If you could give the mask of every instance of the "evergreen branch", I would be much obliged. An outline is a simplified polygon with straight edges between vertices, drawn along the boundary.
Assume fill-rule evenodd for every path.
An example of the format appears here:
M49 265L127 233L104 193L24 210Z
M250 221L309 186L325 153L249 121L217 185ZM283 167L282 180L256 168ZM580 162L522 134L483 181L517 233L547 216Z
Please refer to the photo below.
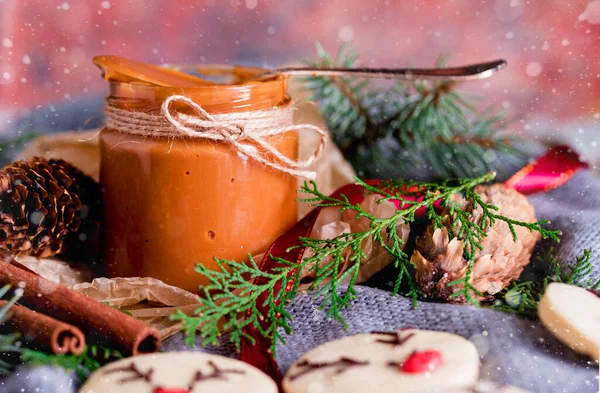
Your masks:
M16 346L19 335L15 334L2 334L0 337L0 353L5 354L13 352L18 352L20 348L17 344ZM4 324L10 317L9 310L18 300L20 297L20 293L16 292L4 306L0 308L0 325ZM0 375L5 375L10 371L11 365L0 357ZM0 288L0 299L4 297L10 290L10 285L6 285Z
M484 149L496 149L499 147L504 145L509 146L513 143L511 138L502 138L498 139L491 136L487 136L479 137L481 136L454 135L447 139L440 136L436 137L436 142L452 145L475 145L480 147Z
M537 311L539 303L546 289L549 284L555 282L578 286L585 289L597 292L600 292L600 280L594 281L591 277L593 266L591 261L592 249L585 249L581 255L576 258L576 263L563 266L557 261L552 248L549 248L543 256L534 261L535 264L543 264L545 269L545 277L540 281L516 281L496 295L496 300L489 307L492 309L515 314L530 318L537 318Z
M34 139L41 134L37 132L29 131L28 132L20 133L15 137L10 137L0 138L0 164L3 165L8 162L15 153L17 151L22 148L30 141Z
M567 265L561 270L559 275L564 283L581 287L592 291L599 292L600 290L600 279L595 282L590 277L593 271L593 266L591 261L592 249L585 249L583 254L576 258L576 263L573 265Z
M455 214L450 214L450 226L458 237L463 240L465 258L470 261L466 277L451 284L463 286L462 293L468 301L473 302L472 293L480 294L469 284L475 253L486 234L485 227L497 221L505 221L510 226L521 226L541 232L543 237L556 237L559 232L541 228L545 222L531 223L520 222L497 214L497 207L485 203L474 190L476 186L494 179L494 172L476 178L434 183L392 180L383 182L376 188L357 178L355 182L367 192L381 195L380 203L387 201L400 201L403 206L388 218L379 218L364 210L360 203L352 204L345 195L331 197L319 191L315 182L305 182L299 191L310 195L307 199L313 206L324 207L338 206L342 212L353 211L357 218L367 218L370 222L369 228L361 232L345 233L330 239L300 238L301 246L310 251L309 255L297 263L275 258L282 266L269 272L262 271L251 257L248 263L216 259L218 270L210 270L200 263L196 268L197 272L208 278L209 284L201 288L200 306L193 317L180 313L173 318L182 321L187 343L193 345L197 329L203 338L202 344L217 344L222 331L231 331L230 340L239 347L243 338L251 339L244 331L244 327L251 326L259 330L263 336L273 339L273 353L278 340L284 341L277 328L283 328L286 333L291 333L290 317L285 308L296 296L303 272L308 273L315 278L308 289L331 318L344 323L341 311L350 305L356 295L354 288L361 263L367 257L360 246L368 238L379 244L393 257L398 273L394 286L394 295L400 290L402 284L408 284L406 295L411 298L415 306L420 292L410 271L412 267L409 256L404 252L404 242L395 230L399 224L415 222L417 212L424 208L436 223L442 224L434 207L437 203ZM268 312L265 320L256 307L256 302L263 293L268 294L264 304ZM455 194L463 194L467 202L474 209L463 209L451 199ZM483 211L483 222L474 223L472 212L478 205ZM289 291L279 290L289 285L293 289ZM345 263L347 270L340 272Z
M328 128L333 132L337 143L342 146L346 146L353 138L362 136L366 130L372 127L372 121L365 104L366 91L369 84L366 80L358 82L350 78L336 78L324 76L319 76L305 79L307 84L313 92L312 100L319 99L321 107L336 114L327 118ZM316 48L319 55L319 61L310 63L311 66L324 68L339 67L354 67L356 60L356 56L345 44L340 50L338 57L334 62L320 44L316 43Z
M448 286L462 285L462 288L460 290L453 293L449 296L450 300L461 296L470 304L477 306L480 305L476 298L472 296L473 293L483 298L483 294L479 291L471 284L471 280L472 272L474 265L474 259L469 259L468 262L467 269L465 273L465 277L448 283Z
M520 166L526 162L527 155L516 136L508 136L502 132L508 122L504 112L495 110L478 110L476 103L477 97L456 91L456 82L446 81L431 83L423 81L412 81L396 83L392 88L379 87L349 78L338 78L315 76L306 79L306 87L313 92L312 99L318 102L323 116L334 139L346 157L362 176L373 178L395 178L409 176L414 177L415 162L419 162L437 178L475 177L494 170L505 170L506 164L499 161L500 156ZM317 44L318 59L312 66L329 67L354 67L357 57L345 44L340 50L337 59L333 60L321 46ZM446 63L448 56L440 56L436 66ZM374 161L380 165L374 166Z
M552 239L559 243L561 231L545 229L543 225L551 223L547 220L543 220L532 223L522 222L496 213L497 207L484 202L479 194L475 192L473 188L465 189L466 208L461 208L456 205L449 205L449 213L450 224L449 237L456 237L464 242L464 256L468 263L464 277L448 283L448 287L457 285L462 288L450 295L451 299L462 297L470 304L478 305L479 301L472 294L483 297L482 293L471 284L471 278L477 251L482 249L481 241L487 236L487 229L499 221L505 222L508 226L514 241L517 241L515 226L523 227L541 234L542 239ZM481 208L481 216L478 223L472 220L472 211Z
M115 309L118 310L127 315L132 316L132 313L129 311L123 309L117 306L112 304L108 301L103 301L102 303Z
M91 345L92 346L86 346L82 354L78 355L62 355L50 354L43 352L26 348L22 349L21 358L26 364L36 366L44 366L48 365L57 366L69 371L74 371L84 381L91 373L99 368L103 365L111 361L124 357L119 351L103 347Z
M11 353L20 353L22 361L28 365L51 365L58 366L71 371L75 371L79 377L84 380L94 371L109 361L124 357L121 353L113 349L97 346L86 346L82 355L61 355L51 354L27 348L23 348L18 342L19 334L11 334L9 335L0 335L0 353L4 354ZM17 302L20 297L22 292L17 289L12 297L4 307L0 308L0 325L4 323L10 318L9 309ZM0 358L0 375L7 374L13 365ZM6 285L0 289L0 298L4 297L10 289L10 285Z
M204 339L202 345L218 344L218 339L222 331L231 331L231 340L239 346L243 337L250 339L243 330L245 326L253 326L259 329L263 335L271 337L277 334L276 330L279 325L285 329L291 331L288 322L291 318L284 308L285 304L295 296L295 289L291 291L276 291L277 284L285 285L288 281L287 277L290 270L299 269L298 265L292 264L284 260L276 259L287 265L286 269L275 269L274 273L263 272L249 255L249 265L243 262L238 262L219 259L215 259L219 270L210 270L200 263L196 267L196 271L206 277L210 283L202 288L201 306L196 310L198 316L190 317L180 311L173 319L182 321L186 335L186 341L187 345L194 345L195 330L199 329L201 335ZM265 305L268 305L273 322L265 331L260 323L262 318L258 310L254 307L258 298L264 292L268 294ZM238 320L238 313L244 313L250 311L244 319ZM264 284L254 284L259 279L266 280ZM299 276L295 275L296 280L299 281ZM296 282L293 286L297 289Z

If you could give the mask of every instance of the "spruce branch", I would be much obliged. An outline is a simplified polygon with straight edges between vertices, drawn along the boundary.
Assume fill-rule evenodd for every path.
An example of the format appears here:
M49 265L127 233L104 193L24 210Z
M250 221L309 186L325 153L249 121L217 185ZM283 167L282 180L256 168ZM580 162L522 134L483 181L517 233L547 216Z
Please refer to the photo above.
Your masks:
M362 137L368 129L372 128L372 120L368 112L365 101L369 84L368 81L356 81L351 78L336 78L324 76L318 76L307 80L307 85L313 92L312 100L319 99L322 108L335 114L327 118L329 129L333 132L337 143L341 146L346 146L352 142L353 138ZM326 68L337 66L348 68L353 67L356 62L356 55L347 45L343 45L340 50L337 59L333 60L320 44L316 42L316 49L319 56L319 61L308 63L312 66Z
M398 270L394 288L395 295L405 283L408 288L405 294L411 298L415 307L420 293L411 272L410 257L403 251L404 244L396 229L399 224L415 222L418 210L425 209L432 220L442 226L442 220L435 206L453 210L455 214L450 214L451 226L455 232L455 236L463 240L465 257L470 261L467 277L452 284L463 285L464 297L471 300L471 293L477 292L470 284L470 273L473 267L474 255L486 233L485 229L496 221L504 221L513 226L522 226L542 233L542 237L557 238L559 232L543 228L544 221L533 223L522 222L497 214L497 208L484 202L474 190L475 186L494 180L495 174L489 173L479 177L440 182L421 182L394 180L382 182L376 187L357 178L356 183L368 193L375 193L381 196L378 202L395 201L401 205L388 219L374 216L357 203L351 203L345 195L334 197L323 194L314 182L305 182L299 191L309 195L305 200L317 207L338 207L342 211L353 211L357 218L367 218L370 222L369 228L361 232L345 233L329 239L300 238L301 246L309 250L310 254L299 262L292 262L271 256L283 266L268 272L262 271L251 257L248 263L216 259L218 270L209 270L201 264L196 266L196 271L208 278L209 284L201 288L202 295L195 317L179 313L173 318L182 321L188 344L193 344L197 329L203 338L203 344L217 344L222 331L231 331L230 340L238 346L246 335L243 327L254 326L263 336L273 339L272 352L278 341L285 341L278 328L289 334L292 329L286 307L296 296L303 271L309 272L314 278L308 289L331 318L344 323L341 311L350 305L356 296L355 285L361 262L366 258L361 246L365 239L371 238L382 246L394 259L394 264ZM266 293L267 325L263 325L264 318L256 307L256 301L262 293ZM451 198L460 193L473 208L463 209ZM478 225L472 221L473 210L478 206L483 209L483 219ZM348 268L340 275L341 266L346 263ZM278 290L290 286L290 291Z
M585 289L596 292L600 292L600 279L596 281L591 277L593 270L593 265L591 261L592 249L584 249L583 253L577 257L574 264L567 264L561 265L556 258L553 248L549 248L543 255L535 260L533 264L543 265L545 272L545 277L540 281L525 281L519 280L513 283L496 295L496 300L489 307L496 310L515 314L530 318L537 318L537 311L539 303L545 291L549 284L555 282L578 286Z
M306 78L306 87L313 92L312 99L318 102L323 116L334 139L346 157L363 177L382 178L414 177L415 163L422 163L422 170L438 178L475 177L494 170L504 170L506 162L500 162L500 156L517 165L525 164L527 156L519 139L503 132L509 120L504 112L491 109L480 111L477 104L479 97L456 91L457 84L449 80L432 83L417 81L400 82L389 88L373 85L364 80L315 76ZM346 45L342 46L335 60L317 43L317 60L310 65L324 67L354 67L358 56ZM444 67L449 56L439 56L436 67ZM374 168L373 162L379 163Z

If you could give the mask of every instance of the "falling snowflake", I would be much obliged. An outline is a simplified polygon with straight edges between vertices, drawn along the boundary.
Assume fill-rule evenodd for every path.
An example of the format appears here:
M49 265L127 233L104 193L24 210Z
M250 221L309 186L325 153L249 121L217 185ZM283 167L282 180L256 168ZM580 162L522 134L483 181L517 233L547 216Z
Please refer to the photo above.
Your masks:
M542 71L542 67L540 63L538 62L532 62L526 65L526 73L527 75L532 77L536 77L540 75Z
M354 32L352 27L350 26L345 26L341 28L340 28L338 32L338 38L342 41L343 41L347 42L352 40Z

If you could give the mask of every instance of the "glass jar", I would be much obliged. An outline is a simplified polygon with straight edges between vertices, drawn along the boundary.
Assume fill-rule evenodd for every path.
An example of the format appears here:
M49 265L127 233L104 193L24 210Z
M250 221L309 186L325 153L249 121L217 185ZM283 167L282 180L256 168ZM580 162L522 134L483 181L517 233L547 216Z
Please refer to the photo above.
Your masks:
M171 138L150 138L106 128L100 134L102 195L105 212L105 272L109 277L120 276L153 277L190 291L197 291L199 285L206 284L208 280L193 269L199 262L211 269L217 268L213 257L240 261L263 251L279 236L297 222L296 199L297 180L292 175L272 169L240 154L231 144L183 137ZM257 111L290 105L286 77L280 76L260 81L239 83L240 77L260 70L233 68L211 68L209 74L227 74L235 83L181 88L157 86L137 83L110 82L110 95L107 99L107 105L132 112L155 113L167 97L174 95L186 95L210 114ZM281 135L269 137L265 140L289 159L297 160L298 138L295 130ZM187 113L187 109L182 107L178 111Z

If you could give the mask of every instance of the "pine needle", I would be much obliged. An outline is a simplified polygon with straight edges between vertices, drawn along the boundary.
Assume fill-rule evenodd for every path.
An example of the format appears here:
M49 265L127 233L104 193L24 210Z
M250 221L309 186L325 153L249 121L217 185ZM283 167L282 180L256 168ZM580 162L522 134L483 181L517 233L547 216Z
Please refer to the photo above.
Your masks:
M312 93L312 100L318 102L321 112L334 139L346 157L353 165L361 177L376 178L390 178L415 177L415 168L439 178L477 177L491 171L505 171L509 162L519 167L525 164L527 156L520 139L503 131L509 121L503 111L489 109L481 111L477 107L477 97L456 91L456 83L449 81L430 83L422 81L399 82L390 88L375 85L368 80L314 76L305 79L305 85ZM316 43L318 60L308 63L312 66L326 68L335 67L348 68L357 66L357 55L347 44L342 46L335 61L319 43ZM440 56L436 66L445 64L449 56Z

